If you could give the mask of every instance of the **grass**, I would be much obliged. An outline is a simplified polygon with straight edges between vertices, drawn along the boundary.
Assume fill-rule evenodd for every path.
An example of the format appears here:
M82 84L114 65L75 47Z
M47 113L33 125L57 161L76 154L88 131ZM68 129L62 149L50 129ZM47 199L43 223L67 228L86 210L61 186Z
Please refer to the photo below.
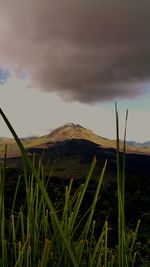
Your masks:
M84 183L72 194L73 178L65 189L65 197L63 201L63 207L59 209L55 207L47 190L48 182L41 159L36 169L34 162L34 155L32 161L28 156L25 149L9 121L0 108L0 113L15 139L18 146L22 154L23 168L23 175L19 176L14 194L14 198L11 209L8 213L5 208L5 192L6 170L7 146L5 148L5 153L3 164L0 170L0 262L0 266L9 267L43 267L47 266L74 267L132 267L137 265L136 256L135 244L140 221L138 221L136 228L132 235L129 235L126 229L124 195L125 197L125 173L126 135L127 119L128 113L127 111L125 122L124 147L123 159L120 159L119 134L119 121L117 107L116 105L116 116L117 148L116 152L117 164L118 204L118 240L116 240L115 248L109 248L108 243L108 239L110 230L109 223L106 218L103 227L100 231L99 236L95 236L95 226L100 223L94 220L93 217L98 199L100 198L102 181L107 167L107 159L100 173L95 193L91 204L88 210L80 217L81 206L96 165L96 158L94 157L88 172ZM16 210L16 201L20 188L20 180L24 178L25 189L26 195L24 204Z

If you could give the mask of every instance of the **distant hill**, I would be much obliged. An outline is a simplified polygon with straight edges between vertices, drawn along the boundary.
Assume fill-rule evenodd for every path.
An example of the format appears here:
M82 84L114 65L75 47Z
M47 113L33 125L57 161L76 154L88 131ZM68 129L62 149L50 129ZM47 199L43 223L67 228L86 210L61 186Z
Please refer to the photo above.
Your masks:
M150 141L146 141L142 143L139 143L135 141L127 141L127 143L126 141L127 145L135 147L141 147L146 148L150 148Z

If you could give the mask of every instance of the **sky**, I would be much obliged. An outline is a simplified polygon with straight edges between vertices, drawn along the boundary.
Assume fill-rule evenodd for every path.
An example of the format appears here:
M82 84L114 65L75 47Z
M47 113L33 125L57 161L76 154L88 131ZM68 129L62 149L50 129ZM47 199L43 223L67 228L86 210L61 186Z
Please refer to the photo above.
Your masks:
M80 124L100 135L113 139L115 138L115 113L114 104L117 100L120 117L120 129L122 137L126 109L129 108L127 139L142 142L150 139L150 62L150 18L149 14L150 6L150 1L128 0L124 1L116 0L31 0L0 0L0 106L6 114L20 137L45 134L57 127L69 122ZM4 123L0 117L0 136L11 136Z

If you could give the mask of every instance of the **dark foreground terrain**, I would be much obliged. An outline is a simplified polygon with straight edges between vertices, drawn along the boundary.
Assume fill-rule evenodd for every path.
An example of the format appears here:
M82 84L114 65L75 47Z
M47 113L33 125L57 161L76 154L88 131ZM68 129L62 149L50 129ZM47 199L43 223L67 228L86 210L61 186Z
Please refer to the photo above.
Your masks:
M110 230L108 241L112 247L116 244L117 234L118 211L117 196L117 174L115 141L104 138L96 135L79 125L68 124L51 132L50 134L40 138L33 138L21 140L23 143L29 156L38 169L39 159L44 167L45 179L49 181L47 190L56 208L61 210L64 200L65 188L70 182L70 178L74 179L72 190L72 195L84 181L90 164L94 156L96 156L97 162L96 168L94 172L82 205L81 214L81 218L89 207L96 188L100 173L107 158L107 166L103 181L100 197L96 207L96 211L93 218L98 222L98 236L99 234L99 229L103 224L106 218L108 219ZM136 251L139 251L139 263L143 257L148 263L150 255L150 161L149 148L143 148L127 147L126 162L125 193L125 204L126 226L130 235L135 229L138 219L142 220L141 221L136 244ZM3 140L3 143L0 143L0 148L1 164L3 164L4 147L4 143L8 143L8 153L6 163L7 168L6 172L5 189L5 202L6 210L10 211L12 204L16 185L18 180L18 176L22 174L16 201L16 209L20 210L20 206L24 207L25 203L25 186L23 176L22 160L20 155L13 140ZM122 152L120 152L120 163L122 160Z
M83 183L90 163L95 154L97 161L97 167L94 173L82 206L83 212L89 208L90 202L95 191L98 177L106 159L108 160L101 193L101 197L97 204L95 215L95 218L101 226L107 217L108 219L111 230L111 239L109 241L113 247L113 240L115 240L117 236L117 230L116 226L117 218L117 189L116 166L116 153L115 149L107 149L88 140L76 139L49 144L48 148L43 151L43 148L32 148L26 149L32 160L32 155L35 155L35 164L38 164L40 158L42 158L42 162L44 166L47 179L50 173L51 177L47 189L50 196L56 206L61 207L64 198L65 186L69 184L70 178L74 178L73 188L74 192L80 184ZM150 156L146 155L130 154L126 154L126 174L125 197L125 206L127 229L134 229L139 218L141 221L137 243L138 248L143 254L143 258L150 254L150 174ZM7 164L6 195L5 195L8 208L10 208L14 194L14 189L18 175L22 173L22 162L20 157L7 159ZM24 201L23 197L25 193L24 190L24 182L22 180L17 198L19 206L21 201ZM120 157L122 157L122 153L120 153Z

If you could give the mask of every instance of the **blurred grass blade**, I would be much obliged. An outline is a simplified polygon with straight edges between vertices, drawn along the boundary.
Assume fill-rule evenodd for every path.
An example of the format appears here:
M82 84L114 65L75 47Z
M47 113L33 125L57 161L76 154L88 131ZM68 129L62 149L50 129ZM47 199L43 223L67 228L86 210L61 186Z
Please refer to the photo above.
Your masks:
M62 238L63 239L71 259L74 267L78 266L74 255L73 252L70 247L67 239L65 235L61 226L61 224L58 218L52 203L45 189L41 180L40 179L37 171L30 160L24 148L22 143L18 137L12 126L7 118L1 108L0 109L0 113L9 129L14 137L22 153L22 155L30 170L32 174L33 174L45 200L49 209L53 214L54 219L59 231Z
M100 191L103 178L106 168L107 164L107 160L106 160L103 168L100 175L96 191L94 197L90 212L90 213L87 220L83 231L81 235L80 240L86 240L88 235L92 220L95 209L97 202L99 194ZM80 263L84 248L85 242L82 242L80 250L78 257L78 263Z
M47 265L47 264L49 257L49 252L51 244L51 241L47 239L45 241L44 248L42 256L42 258L41 262L40 267L46 267Z
M72 219L70 223L71 225L71 229L73 229L74 224L78 214L81 204L83 200L83 198L87 189L88 185L94 170L96 163L96 157L94 157L89 170L88 174L86 178L85 185L84 183L83 188L80 195L79 196L81 197L79 197L77 202L76 203L73 216L72 215Z
M129 254L128 259L130 261L133 251L133 250L135 243L138 231L140 223L140 220L138 220L138 221L134 235L132 241ZM136 255L135 254L135 256L136 256Z

